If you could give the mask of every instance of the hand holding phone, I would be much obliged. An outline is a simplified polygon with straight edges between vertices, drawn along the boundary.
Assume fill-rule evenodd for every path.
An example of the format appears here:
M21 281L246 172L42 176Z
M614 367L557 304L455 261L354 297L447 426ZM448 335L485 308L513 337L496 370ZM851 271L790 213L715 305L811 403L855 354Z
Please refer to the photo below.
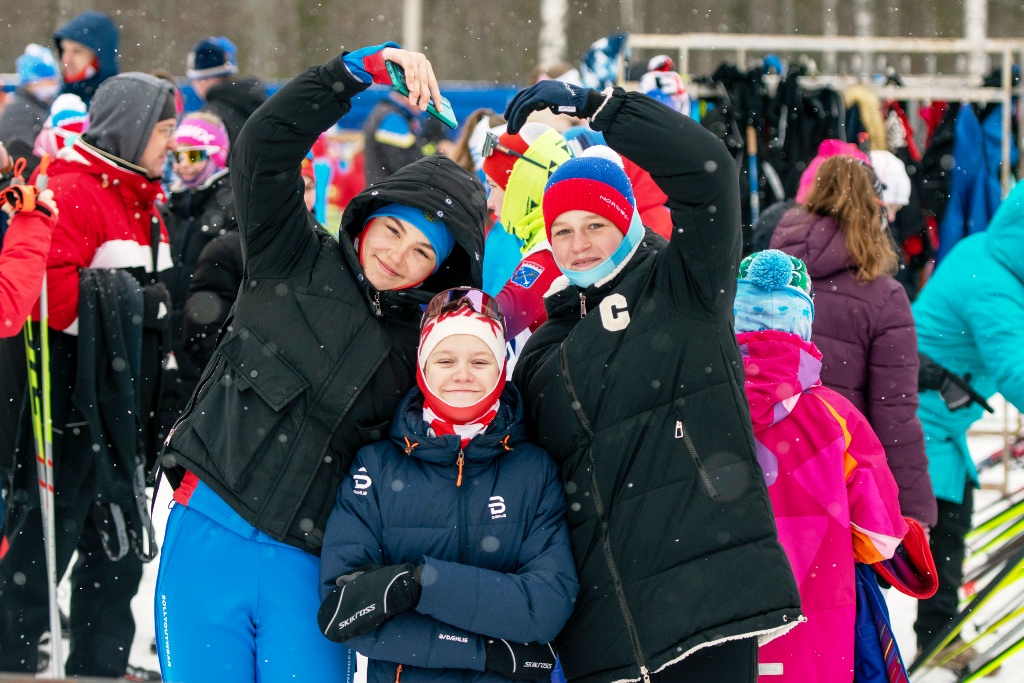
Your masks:
M429 101L425 108L427 112L452 129L456 129L458 125L454 112L447 98L440 96L440 107L434 103L438 100ZM416 105L410 94L410 88L407 82L403 68L392 61L386 61L385 64L391 78L392 84L396 91L406 96Z
M408 96L413 105L418 107L424 112L431 101L435 102L435 107L440 108L442 98L438 84L431 65L423 54L410 52L399 48L388 47L383 50L381 55L385 62L390 62L401 67L408 92Z

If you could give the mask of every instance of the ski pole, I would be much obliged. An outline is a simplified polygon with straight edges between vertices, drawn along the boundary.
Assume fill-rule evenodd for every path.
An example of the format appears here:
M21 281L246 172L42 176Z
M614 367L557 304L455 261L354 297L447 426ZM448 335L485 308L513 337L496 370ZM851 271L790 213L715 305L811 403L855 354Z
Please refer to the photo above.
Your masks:
M56 564L56 515L54 495L54 486L50 372L49 368L48 297L47 277L44 269L40 298L40 339L39 356L36 357L30 323L25 326L27 355L31 357L29 364L29 380L32 397L33 430L36 441L37 457L37 472L39 476L40 498L47 569L51 658L50 674L52 679L63 679L65 672L57 590L59 581ZM35 184L36 188L41 191L46 189L48 179L47 174L50 156L46 153L42 158ZM19 159L15 166L15 177L11 184L24 184L22 173L25 167L25 159Z
M51 672L53 678L64 678L65 672L59 608L57 597L57 590L60 578L57 573L56 542L56 518L53 459L49 338L48 290L47 275L44 270L40 299L40 329L42 360L42 380L43 398L42 403L44 430L44 450L46 461L47 489L47 502L51 511L47 521L47 561L50 586L49 607L49 617L51 633ZM36 179L36 186L40 191L47 190L48 178L47 172L50 159L49 154L44 154L39 167L40 171Z

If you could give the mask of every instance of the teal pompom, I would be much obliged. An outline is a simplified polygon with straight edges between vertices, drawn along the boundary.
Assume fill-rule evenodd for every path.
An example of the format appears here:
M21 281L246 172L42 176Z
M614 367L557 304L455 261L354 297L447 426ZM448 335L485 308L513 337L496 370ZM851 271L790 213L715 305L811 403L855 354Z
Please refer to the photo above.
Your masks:
M753 254L748 263L744 279L766 290L776 290L784 288L790 285L794 272L794 265L790 258L780 250L767 250Z

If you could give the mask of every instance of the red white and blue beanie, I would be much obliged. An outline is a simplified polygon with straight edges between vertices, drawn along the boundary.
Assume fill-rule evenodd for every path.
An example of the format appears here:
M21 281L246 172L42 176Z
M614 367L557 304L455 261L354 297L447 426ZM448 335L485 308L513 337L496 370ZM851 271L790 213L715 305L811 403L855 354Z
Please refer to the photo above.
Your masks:
M601 216L613 223L624 235L628 232L636 204L631 184L622 166L621 159L608 147L596 146L587 149L580 157L567 161L552 174L546 185L543 200L543 210L546 230L550 241L552 223L563 213L573 210L588 211Z
M563 213L574 210L587 211L607 219L623 233L623 243L605 262L588 271L574 271L561 268L572 284L582 287L590 286L610 273L628 259L643 236L644 229L639 217L631 183L623 168L621 158L609 148L599 145L586 149L581 156L565 162L551 175L546 186L542 203L546 232L550 242L552 224Z

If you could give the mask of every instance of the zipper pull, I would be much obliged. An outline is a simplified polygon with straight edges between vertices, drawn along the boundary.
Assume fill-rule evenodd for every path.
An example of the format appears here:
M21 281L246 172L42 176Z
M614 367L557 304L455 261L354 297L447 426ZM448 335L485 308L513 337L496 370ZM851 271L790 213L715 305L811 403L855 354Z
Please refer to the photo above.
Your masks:
M169 446L174 433L176 428L176 425L170 429L169 432L164 441L164 446Z
M587 313L586 304L586 300L584 292L580 291L579 295L580 301L580 310L581 318L585 317Z
M643 679L645 683L650 683L651 680L649 671L646 666L641 666L640 670Z
M375 315L378 317L382 317L382 311L380 303L380 293L376 292L372 303L374 307L375 311Z
M461 448L458 455L457 463L458 469L457 483L457 487L461 487L463 476L464 452Z

